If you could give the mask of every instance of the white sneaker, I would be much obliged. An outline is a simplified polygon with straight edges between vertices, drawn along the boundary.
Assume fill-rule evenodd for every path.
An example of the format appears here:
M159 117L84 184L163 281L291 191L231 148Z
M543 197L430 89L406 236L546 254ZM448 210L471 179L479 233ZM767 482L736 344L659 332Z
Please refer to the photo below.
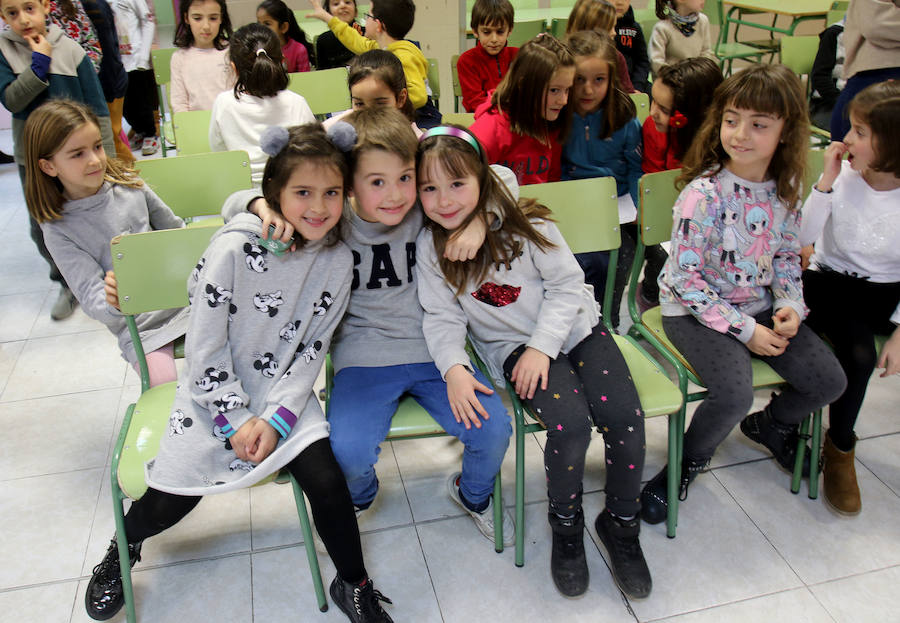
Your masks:
M142 155L147 156L152 155L159 151L160 145L158 137L146 137L143 139L141 151Z
M488 507L481 513L473 511L467 508L460 497L458 482L462 472L455 472L448 478L447 487L450 498L466 511L473 519L481 533L493 543L495 539L493 501L492 496L490 497ZM515 542L515 526L510 511L503 509L503 546L512 546Z

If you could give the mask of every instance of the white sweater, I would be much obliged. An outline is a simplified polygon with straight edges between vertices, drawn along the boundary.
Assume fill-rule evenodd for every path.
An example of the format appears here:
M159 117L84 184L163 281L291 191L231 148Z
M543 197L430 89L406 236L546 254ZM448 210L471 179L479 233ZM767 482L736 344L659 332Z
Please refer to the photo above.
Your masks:
M114 12L122 62L124 67L127 72L150 69L150 51L155 33L155 18L150 8L145 0L114 0L111 4Z

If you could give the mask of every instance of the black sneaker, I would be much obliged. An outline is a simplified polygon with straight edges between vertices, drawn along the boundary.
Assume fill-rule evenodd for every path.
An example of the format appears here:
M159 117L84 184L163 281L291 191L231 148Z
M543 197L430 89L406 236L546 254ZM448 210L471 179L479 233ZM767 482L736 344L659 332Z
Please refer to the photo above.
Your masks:
M785 424L775 420L768 406L763 410L749 415L740 422L740 429L743 434L753 441L766 447L782 467L792 473L794 468L799 435L798 426ZM811 452L808 447L803 460L802 476L808 477L810 473L810 460Z
M641 492L641 518L649 524L657 524L666 520L668 512L667 482L668 472L668 464L645 485ZM708 464L708 460L697 463L687 460L683 460L681 477L679 485L679 500L686 500L689 486L699 473L705 470Z
M587 566L584 545L584 524L583 511L579 510L575 517L565 519L552 512L548 513L548 519L552 529L551 573L555 586L564 596L573 597L581 595L586 592L589 582L589 571Z
M606 551L613 578L621 591L630 598L645 598L650 594L652 587L652 580L639 542L640 520L637 516L629 520L617 518L606 509L597 516L595 527L601 542Z
M393 602L375 589L372 580L367 578L363 584L354 584L343 581L339 576L335 576L329 591L334 602L348 617L353 623L393 623L393 619L382 609L379 600L390 604Z
M120 610L124 603L124 598L121 575L120 562L116 539L113 539L101 563L94 567L85 595L85 605L87 613L93 620L106 620L112 618ZM141 543L128 545L131 567L140 560Z

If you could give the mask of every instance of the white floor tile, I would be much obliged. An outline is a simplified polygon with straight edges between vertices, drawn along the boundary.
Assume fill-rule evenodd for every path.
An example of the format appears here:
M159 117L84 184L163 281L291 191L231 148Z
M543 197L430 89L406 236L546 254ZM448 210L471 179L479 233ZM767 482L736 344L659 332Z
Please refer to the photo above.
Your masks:
M14 366L26 343L25 341L20 341L16 342L6 342L0 343L0 397L1 399L9 377L13 370Z
M900 462L898 458L900 454L900 435L894 435L861 440L856 444L856 459L867 468L896 494L900 496ZM865 508L867 500L862 500ZM869 504L874 501L868 500Z
M880 623L897 620L900 609L900 593L896 590L900 582L900 567L896 567L875 571L813 586L811 590L837 623Z
M807 587L764 596L656 621L655 623L719 623L727 621L729 623L757 623L761 621L789 621L793 623L823 623L831 620L829 614L813 596Z
M58 290L53 288L46 295L30 334L32 338L48 337L89 331L106 330L104 325L86 315L80 306L77 306L71 316L61 321L54 321L50 316L51 310L58 297Z
M24 339L28 337L31 330L39 313L46 294L40 291L0 296L0 315L3 319L0 329L0 342L6 342Z
M64 622L69 620L78 585L78 581L72 581L40 586L0 593L0 623L39 623Z
M879 376L882 371L876 369L868 384L867 391L856 425L856 433L861 438L890 433L900 432L900 420L897 416L899 411L898 404L900 400L900 376L896 375L885 378ZM824 420L824 427L827 428L827 414Z

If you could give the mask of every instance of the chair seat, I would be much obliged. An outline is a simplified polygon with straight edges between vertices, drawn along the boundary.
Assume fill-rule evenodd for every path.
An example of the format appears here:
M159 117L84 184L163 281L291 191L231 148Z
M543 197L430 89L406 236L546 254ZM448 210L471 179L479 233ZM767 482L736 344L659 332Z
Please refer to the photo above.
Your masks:
M740 43L730 42L728 43L721 43L716 46L715 53L717 57L734 58L743 58L755 56L759 56L764 53L760 48L756 48Z
M615 335L614 339L624 358L634 380L640 401L646 418L669 414L678 410L682 403L682 396L677 387L642 350L627 337Z
M406 396L400 402L392 420L388 439L399 439L411 437L419 437L431 435L438 436L446 435L445 431L412 397Z
M144 478L144 464L157 455L161 437L166 431L175 394L176 382L170 382L151 388L143 393L134 404L129 407L131 414L131 422L127 432L120 459L118 473L118 481L121 489L130 499L138 499L143 496L147 488Z
M666 348L678 358L688 371L691 377L691 381L698 385L704 386L702 381L694 370L668 338L662 328L661 308L657 306L643 313L641 317L642 324L655 335ZM751 360L753 378L753 387L756 388L776 385L786 382L770 366L754 356Z

